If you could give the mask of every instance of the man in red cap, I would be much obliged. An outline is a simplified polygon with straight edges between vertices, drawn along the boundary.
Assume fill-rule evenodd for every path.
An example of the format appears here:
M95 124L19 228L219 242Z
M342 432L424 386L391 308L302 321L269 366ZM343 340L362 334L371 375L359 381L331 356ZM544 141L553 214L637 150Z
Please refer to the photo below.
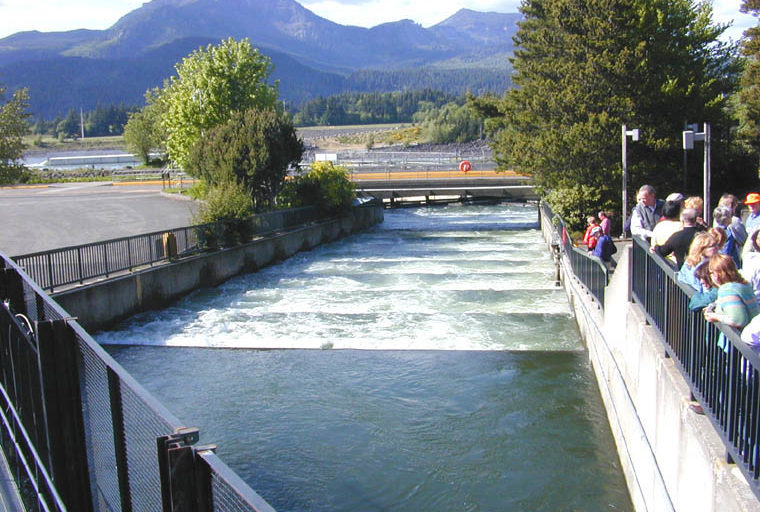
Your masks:
M749 233L760 227L760 193L749 193L744 202L750 209L750 213L745 222L746 231Z

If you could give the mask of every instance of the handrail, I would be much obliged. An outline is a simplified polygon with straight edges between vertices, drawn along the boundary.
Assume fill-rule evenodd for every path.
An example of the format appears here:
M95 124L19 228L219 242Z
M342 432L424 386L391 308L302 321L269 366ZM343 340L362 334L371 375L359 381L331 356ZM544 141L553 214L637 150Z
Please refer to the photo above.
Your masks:
M32 488L38 505L46 512L52 511L66 512L67 508L61 499L56 488L19 416L17 411L4 387L0 383L0 394L3 400L3 405L0 409L0 417L16 456ZM24 452L28 452L31 458L30 462ZM47 504L49 499L51 503Z
M56 288L102 277L109 277L113 274L192 255L205 249L235 245L249 240L256 236L280 229L285 229L319 218L314 206L256 214L241 222L217 222L157 231L148 233L15 256L11 258L20 266L46 291L54 292Z
M45 497L45 503L36 503L43 510L73 510L87 512L99 510L184 510L182 500L203 490L205 501L198 511L271 512L271 507L213 454L213 446L193 447L199 436L197 429L187 428L137 382L12 260L0 252L0 385L18 414L17 422L28 434L11 437L21 445L28 466L30 455L50 478L16 481L20 486L32 485L21 493L23 499L36 501L38 493ZM0 436L0 445L8 455L9 462L19 471L20 458L13 456L16 448L8 445L5 437ZM32 502L27 504L30 510L41 510ZM48 480L56 484L51 489Z
M633 236L631 294L633 300L642 307L648 321L661 335L667 355L673 359L690 388L692 394L700 403L725 445L729 459L735 462L748 481L754 493L760 498L760 355L742 341L737 330L723 324L713 324L706 321L700 311L689 311L688 304L695 291L678 281L675 271L660 256L650 253L647 242L639 237Z
M553 230L552 242L562 249L563 253L568 256L573 273L589 291L599 304L600 308L604 308L605 289L608 283L608 268L602 260L574 246L570 237L564 220L558 215L554 213L548 203L542 200L540 206L544 218L550 222Z

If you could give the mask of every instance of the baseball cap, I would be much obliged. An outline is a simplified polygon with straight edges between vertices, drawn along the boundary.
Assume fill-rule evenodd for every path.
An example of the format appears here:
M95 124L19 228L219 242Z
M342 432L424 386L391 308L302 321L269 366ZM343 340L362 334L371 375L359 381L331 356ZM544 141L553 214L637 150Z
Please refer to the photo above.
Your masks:
M675 202L682 201L686 198L680 193L675 192L677 193L671 193L671 194L667 196L666 201L671 202Z
M758 193L749 193L746 198L744 202L746 204L753 204L760 203L760 194Z
M591 231L590 233L593 235L600 234L600 236L602 232L602 228L599 226L595 226Z

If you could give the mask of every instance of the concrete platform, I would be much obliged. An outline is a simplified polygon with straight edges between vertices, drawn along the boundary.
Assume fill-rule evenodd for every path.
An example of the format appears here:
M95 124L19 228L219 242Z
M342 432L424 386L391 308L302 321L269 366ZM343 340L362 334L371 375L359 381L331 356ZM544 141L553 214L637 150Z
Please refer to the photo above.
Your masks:
M0 187L0 215L3 220L3 228L0 232L0 251L10 256L14 256L115 238L192 225L192 218L197 206L194 202L176 199L162 193L161 185L133 185L123 186L108 182L88 182L43 186L12 188Z

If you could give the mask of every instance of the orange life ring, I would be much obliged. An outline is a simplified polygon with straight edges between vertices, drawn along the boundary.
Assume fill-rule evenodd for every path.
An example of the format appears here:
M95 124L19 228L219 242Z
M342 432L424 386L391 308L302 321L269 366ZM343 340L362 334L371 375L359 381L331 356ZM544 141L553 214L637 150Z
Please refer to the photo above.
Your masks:
M459 170L464 173L466 173L471 170L472 167L469 161L465 160L464 160L460 162L459 166Z

